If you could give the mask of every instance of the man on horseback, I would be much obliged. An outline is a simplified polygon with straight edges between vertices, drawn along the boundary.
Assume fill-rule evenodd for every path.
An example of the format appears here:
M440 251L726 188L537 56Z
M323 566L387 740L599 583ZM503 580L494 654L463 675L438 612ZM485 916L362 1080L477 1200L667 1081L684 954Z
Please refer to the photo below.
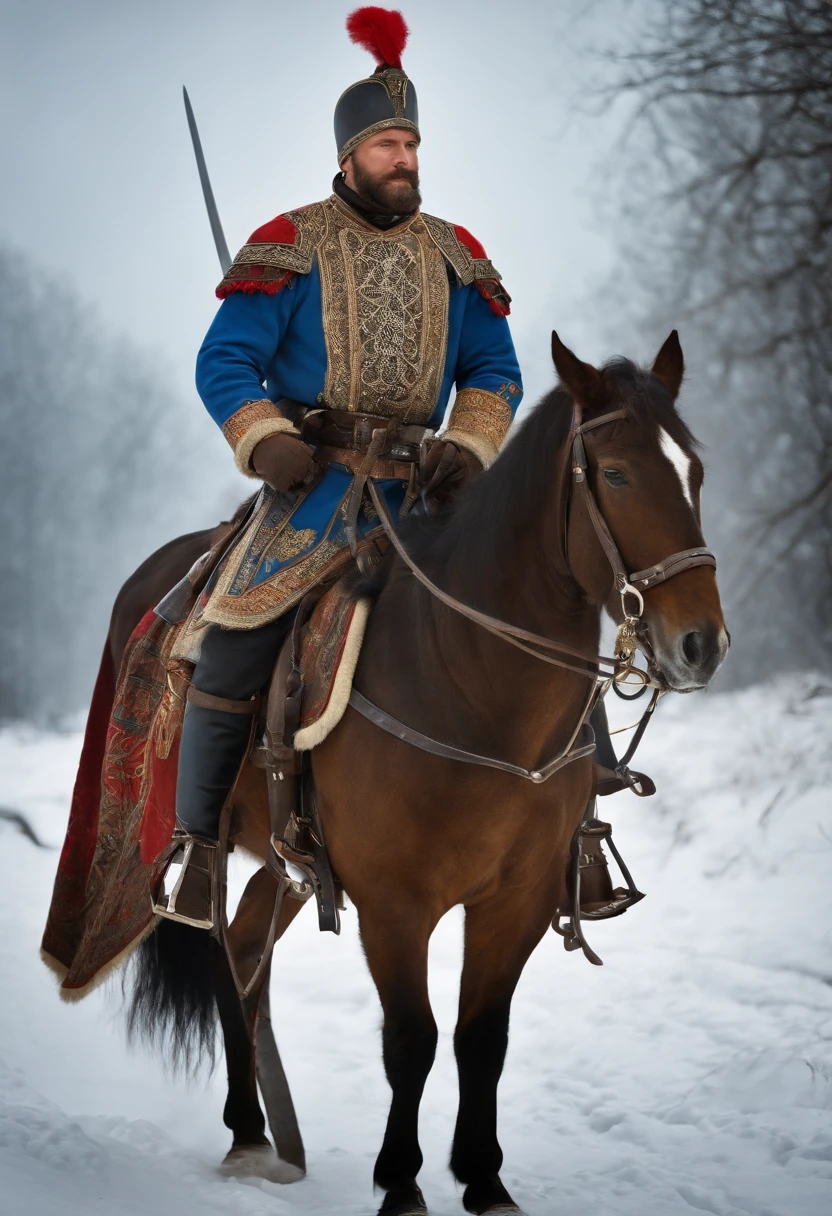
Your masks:
M482 246L466 229L421 212L418 170L419 131L416 93L400 62L408 31L399 13L361 8L347 20L350 36L376 56L376 70L343 92L334 112L339 169L330 198L279 216L254 232L225 275L216 293L222 302L197 358L197 386L205 406L226 435L241 473L265 482L241 531L203 591L186 629L200 647L181 738L176 804L180 843L189 846L173 909L164 896L156 911L195 926L214 927L213 889L220 816L248 746L256 695L267 684L297 604L310 587L346 568L352 555L365 573L379 560L379 521L363 490L372 478L393 517L446 506L460 485L494 460L522 397L520 372L507 321L510 300ZM455 384L456 397L441 438L434 439Z

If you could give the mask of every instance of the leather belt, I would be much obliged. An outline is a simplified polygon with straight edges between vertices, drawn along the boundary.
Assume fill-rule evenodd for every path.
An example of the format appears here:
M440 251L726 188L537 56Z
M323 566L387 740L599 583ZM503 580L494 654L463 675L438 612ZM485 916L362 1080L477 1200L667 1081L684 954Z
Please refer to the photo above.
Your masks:
M404 423L395 416L387 417L323 409L310 411L304 418L301 429L303 440L317 448L336 450L341 453L349 452L365 456L373 440L373 432L380 429L386 431L386 439L378 460L396 464L410 465L419 461L424 439L433 437L433 431L426 427ZM339 461L352 468L352 462L339 456ZM397 471L391 476L400 476ZM409 468L403 476L408 476Z
M334 462L343 465L354 474L358 472L364 460L364 454L352 449L319 444L314 450L314 458L317 463L328 465ZM396 479L408 482L414 463L380 458L373 465L370 476L380 479Z

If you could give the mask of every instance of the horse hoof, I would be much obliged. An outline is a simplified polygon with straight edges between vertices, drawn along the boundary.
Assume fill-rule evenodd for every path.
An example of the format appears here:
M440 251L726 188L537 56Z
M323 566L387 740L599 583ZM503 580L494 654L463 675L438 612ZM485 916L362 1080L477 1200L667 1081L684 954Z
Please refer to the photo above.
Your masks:
M429 1216L428 1209L425 1203L424 1198L418 1186L414 1185L388 1192L377 1216Z
M480 1216L527 1216L520 1208L513 1204L507 1205L504 1204L490 1207L480 1214Z
M258 1178L280 1184L290 1184L301 1180L306 1175L304 1170L281 1159L270 1145L252 1145L230 1149L219 1168L219 1172L225 1177L242 1178Z

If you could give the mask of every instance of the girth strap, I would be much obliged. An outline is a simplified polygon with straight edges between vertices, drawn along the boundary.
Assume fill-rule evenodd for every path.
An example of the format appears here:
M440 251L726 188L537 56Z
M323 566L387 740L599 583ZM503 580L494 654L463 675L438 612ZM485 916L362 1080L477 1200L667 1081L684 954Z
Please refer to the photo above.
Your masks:
M595 751L595 741L572 748L585 719L581 718L581 723L564 751L551 761L537 769L530 770L506 761L473 753L434 739L401 722L366 698L357 689L352 688L348 704L375 725L413 746L439 757L495 769L522 777L536 784L544 782L552 775L573 761L589 756Z

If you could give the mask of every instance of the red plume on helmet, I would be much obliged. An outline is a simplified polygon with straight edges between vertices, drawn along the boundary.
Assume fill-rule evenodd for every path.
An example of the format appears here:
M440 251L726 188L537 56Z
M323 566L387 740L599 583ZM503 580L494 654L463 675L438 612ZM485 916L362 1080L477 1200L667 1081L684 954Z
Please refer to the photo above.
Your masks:
M402 69L401 56L407 42L409 31L401 12L394 10L388 10L374 6L365 6L354 11L347 17L346 28L351 40L365 49L376 58L377 68L386 67Z

